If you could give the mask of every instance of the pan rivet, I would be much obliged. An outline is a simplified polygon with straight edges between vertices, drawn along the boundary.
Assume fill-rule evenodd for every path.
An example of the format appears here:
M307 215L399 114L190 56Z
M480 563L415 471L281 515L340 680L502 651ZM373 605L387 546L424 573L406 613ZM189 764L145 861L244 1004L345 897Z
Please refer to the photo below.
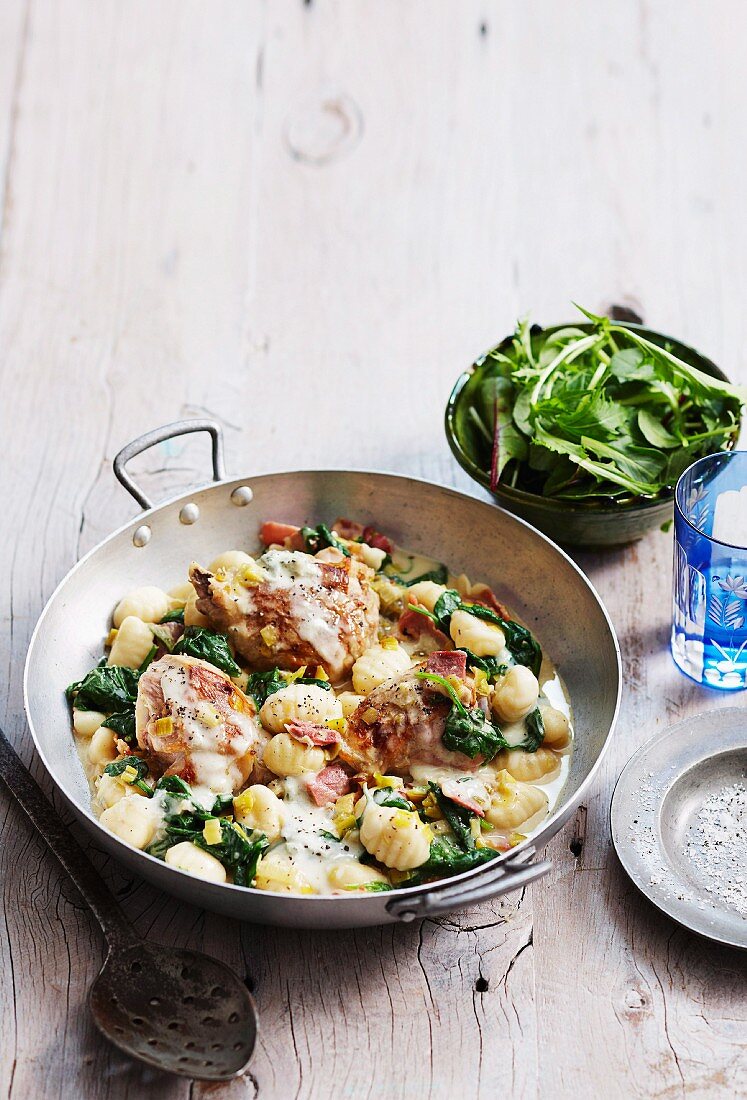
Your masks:
M188 503L181 508L179 515L179 519L182 524L186 525L190 525L196 522L199 517L199 507L193 503Z
M231 494L231 500L234 505L241 507L248 505L253 500L253 491L247 486L238 486Z
M136 529L133 535L133 543L136 547L141 548L147 545L151 538L152 533L151 529L147 524L143 524Z

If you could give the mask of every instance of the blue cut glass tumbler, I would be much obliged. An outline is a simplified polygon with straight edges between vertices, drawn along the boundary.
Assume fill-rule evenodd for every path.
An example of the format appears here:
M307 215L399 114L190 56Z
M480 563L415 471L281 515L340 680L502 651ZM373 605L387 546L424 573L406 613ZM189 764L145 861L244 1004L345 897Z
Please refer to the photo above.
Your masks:
M696 462L680 477L675 490L672 655L680 670L698 682L721 690L739 690L747 687L747 450L710 455Z

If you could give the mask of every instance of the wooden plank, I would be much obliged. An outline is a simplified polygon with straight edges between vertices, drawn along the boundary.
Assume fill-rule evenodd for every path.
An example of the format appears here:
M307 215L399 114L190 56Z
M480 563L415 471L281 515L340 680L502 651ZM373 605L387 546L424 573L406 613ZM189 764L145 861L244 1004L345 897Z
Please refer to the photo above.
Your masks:
M650 323L675 331L731 364L742 344L744 145L737 126L745 82L738 52L744 12L735 2L708 11L690 2L601 9L586 0L573 20L548 0L450 5L414 0L247 3L66 3L4 6L0 17L0 153L6 166L0 261L0 345L4 350L0 429L12 452L14 481L0 535L12 596L0 639L10 682L3 720L28 761L32 759L22 722L20 671L30 631L47 594L76 557L133 511L111 478L110 459L126 438L180 415L213 415L224 425L233 470L332 464L390 468L475 490L450 460L439 422L452 378L530 305L542 322L565 318L571 296L597 309L617 300L644 305ZM256 990L264 1030L250 1076L226 1088L190 1087L135 1068L94 1036L83 1005L102 953L92 922L4 794L0 866L7 903L0 1012L15 1024L0 1058L1 1086L12 1095L302 1098L592 1095L731 1096L746 1088L739 1076L742 960L695 941L653 912L630 888L610 852L606 817L613 781L633 747L662 724L702 706L704 696L675 672L666 652L670 538L656 534L634 549L581 558L610 605L627 659L628 691L621 728L572 850L570 829L553 841L554 876L534 892L421 926L318 935L242 925L180 905L98 859L140 932L156 940L205 948L246 974ZM137 467L155 496L203 475L204 443L161 448Z
M30 760L22 713L20 677L28 636L45 597L81 551L128 513L127 499L111 483L110 457L126 438L203 402L207 379L239 358L247 253L252 247L251 211L247 202L254 165L254 81L261 34L260 5L111 3L38 4L31 10L22 74L15 80L17 101L0 269L0 330L4 394L13 394L0 413L15 481L0 536L11 587L10 619L3 632L3 660L11 675L4 725ZM120 1057L93 1032L84 1001L102 959L100 939L89 916L3 795L8 841L0 853L7 905L5 931L12 955L12 981L3 984L1 1012L14 1025L3 1046L3 1084L15 1096L187 1096L189 1085L150 1073ZM142 928L172 921L178 907L153 893L146 899L116 871L111 880ZM187 917L176 935L192 934ZM15 1061L4 1058L15 1042ZM196 459L185 476L195 479Z

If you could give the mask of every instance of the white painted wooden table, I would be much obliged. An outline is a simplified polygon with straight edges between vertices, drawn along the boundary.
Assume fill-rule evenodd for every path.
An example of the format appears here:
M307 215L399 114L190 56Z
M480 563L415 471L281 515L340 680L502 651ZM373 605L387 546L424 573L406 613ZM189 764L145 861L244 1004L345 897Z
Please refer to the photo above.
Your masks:
M697 345L743 382L747 290L745 4L667 0L627 3L460 0L225 0L4 0L0 7L0 416L3 470L2 561L6 587L0 642L7 686L2 723L40 777L22 715L21 674L29 634L46 597L77 556L133 512L111 475L111 458L122 443L149 427L183 416L210 414L224 424L232 472L336 464L404 471L474 491L450 458L440 421L454 375L528 309L543 323L567 319L571 297L597 310L617 301L635 306L651 324ZM93 1033L84 1000L102 959L102 944L93 921L3 791L0 1088L13 1097L289 1098L724 1097L747 1094L745 958L692 937L655 912L627 882L609 846L608 809L614 778L637 745L663 725L698 709L731 702L697 689L676 672L667 653L671 537L658 533L629 549L579 557L609 605L626 659L626 693L618 734L592 798L551 846L551 879L520 896L420 926L324 935L244 926L174 903L94 853L127 912L147 937L212 951L248 976L260 1006L263 1034L249 1077L213 1090L149 1074L120 1057ZM206 467L204 440L151 455L145 482L155 496L193 482Z

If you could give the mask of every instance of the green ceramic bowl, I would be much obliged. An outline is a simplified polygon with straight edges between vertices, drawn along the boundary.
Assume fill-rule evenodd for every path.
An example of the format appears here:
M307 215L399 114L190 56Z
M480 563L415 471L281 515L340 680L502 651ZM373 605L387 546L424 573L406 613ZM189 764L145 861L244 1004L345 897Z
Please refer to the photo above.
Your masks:
M558 501L501 484L492 494L504 508L524 519L556 541L567 545L590 548L620 545L639 539L648 532L672 519L674 492L654 500L644 499L607 507L583 502ZM458 462L473 479L490 491L490 448L476 430L467 413L485 368L485 360L481 359L459 377L450 395L445 414L445 429L451 449ZM653 342L670 347L675 354L689 364L722 381L729 381L725 374L707 357L679 341L636 324L625 324ZM592 325L570 322L574 328L591 332ZM497 347L501 350L511 346L510 335ZM568 327L567 323L547 328L549 333Z

